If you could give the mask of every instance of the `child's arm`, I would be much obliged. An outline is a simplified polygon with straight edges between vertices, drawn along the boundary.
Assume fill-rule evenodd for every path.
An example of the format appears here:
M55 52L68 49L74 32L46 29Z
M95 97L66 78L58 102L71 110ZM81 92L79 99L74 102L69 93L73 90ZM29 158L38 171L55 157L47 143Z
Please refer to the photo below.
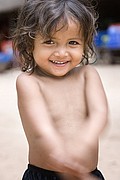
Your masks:
M21 118L25 133L29 143L30 147L35 148L35 149L38 154L42 147L43 156L44 156L46 160L44 163L46 163L45 166L51 169L55 170L59 172L64 172L72 174L76 174L76 171L77 173L80 168L78 163L77 167L75 164L75 170L74 167L74 162L70 162L69 164L70 159L68 158L68 154L65 149L64 146L64 141L60 136L60 135L56 130L49 114L47 110L46 106L41 90L35 77L24 74L22 74L17 78L17 82L16 84L17 88L18 100L18 105Z
M94 68L89 66L86 69L85 77L86 81L86 102L88 110L88 115L87 119L91 136L98 138L101 133L106 125L108 120L108 106L106 97L102 83L98 74Z
M104 129L107 123L108 119L108 106L106 96L100 78L98 74L94 68L88 65L89 66L84 67L85 89L85 94L87 109L88 113L86 118L84 122L83 123L83 128L80 129L81 133L81 137L79 137L80 144L78 144L78 150L76 153L77 156L80 157L80 162L83 167L85 167L85 172L90 172L91 166L94 163L94 158L98 157L96 153L94 157L93 154L93 152L97 152L98 147L98 143L100 135ZM96 163L97 161L97 160L95 161Z
M93 156L93 152L97 153L98 145L99 138L101 133L104 129L107 123L108 119L108 106L105 93L99 76L95 69L92 67L88 66L83 67L84 69L85 90L85 96L87 108L88 113L86 119L84 120L83 125L80 130L81 131L80 136L81 137L75 137L79 139L78 144L73 150L73 154L72 154L74 158L73 162L78 160L82 167L81 169L82 169L83 176L84 178L84 175L86 180L88 175L87 173L95 169L90 169L94 166L92 165L97 166L97 164L93 164L98 161L94 159L99 155L95 154Z

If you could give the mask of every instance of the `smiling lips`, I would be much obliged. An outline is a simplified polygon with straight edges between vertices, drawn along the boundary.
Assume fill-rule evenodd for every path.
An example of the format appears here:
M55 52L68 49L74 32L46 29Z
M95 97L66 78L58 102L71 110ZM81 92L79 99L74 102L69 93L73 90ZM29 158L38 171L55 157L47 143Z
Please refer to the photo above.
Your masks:
M56 65L61 66L66 64L70 61L64 61L66 62L60 61L56 61L58 60L53 61L55 60L51 60L49 61Z

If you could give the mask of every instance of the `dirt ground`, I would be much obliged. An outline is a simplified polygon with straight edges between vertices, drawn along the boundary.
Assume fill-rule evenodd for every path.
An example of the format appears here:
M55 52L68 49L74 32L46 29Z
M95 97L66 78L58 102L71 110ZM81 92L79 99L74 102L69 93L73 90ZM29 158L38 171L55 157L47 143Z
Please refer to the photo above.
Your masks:
M21 180L22 175L27 165L27 154L28 148L27 143L22 127L18 112L17 105L17 101L15 83L17 75L20 73L19 71L14 69L0 74L0 138L0 162L1 160L0 169L0 180ZM107 95L110 109L110 122L108 127L105 133L101 138L100 143L99 162L98 166L101 170L106 178L106 180L120 180L120 65L116 65L112 66L108 65L102 66L104 65L95 66L99 73L103 82L104 87Z

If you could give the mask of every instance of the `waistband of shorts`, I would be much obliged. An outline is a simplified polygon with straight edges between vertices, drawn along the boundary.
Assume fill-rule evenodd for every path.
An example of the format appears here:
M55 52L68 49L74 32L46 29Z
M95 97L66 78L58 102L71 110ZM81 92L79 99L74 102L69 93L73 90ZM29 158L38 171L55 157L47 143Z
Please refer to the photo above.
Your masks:
M29 170L33 170L39 172L46 172L44 173L48 172L51 173L49 172L54 173L56 172L54 171L53 171L45 169L42 168L31 164L28 164L28 168ZM97 171L99 170L97 168L91 172L93 174Z
M55 174L56 173L57 175L57 172L45 169L42 168L31 164L28 164L28 169L32 171L40 172L44 174L45 172L45 174L48 173L52 175L54 173Z

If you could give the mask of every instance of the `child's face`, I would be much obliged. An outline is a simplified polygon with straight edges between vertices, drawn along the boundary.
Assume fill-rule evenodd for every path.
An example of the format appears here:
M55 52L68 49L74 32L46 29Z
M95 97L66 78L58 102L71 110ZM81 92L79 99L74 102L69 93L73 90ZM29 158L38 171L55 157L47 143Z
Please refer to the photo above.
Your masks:
M73 21L69 21L68 27L65 27L55 33L54 34L50 39L44 39L42 36L38 35L36 37L34 43L34 49L33 54L35 61L40 68L41 68L47 73L51 75L59 77L62 76L66 75L69 71L76 67L82 60L83 51L84 47L84 40L82 34L81 32L80 34L80 28L77 23L76 23Z

